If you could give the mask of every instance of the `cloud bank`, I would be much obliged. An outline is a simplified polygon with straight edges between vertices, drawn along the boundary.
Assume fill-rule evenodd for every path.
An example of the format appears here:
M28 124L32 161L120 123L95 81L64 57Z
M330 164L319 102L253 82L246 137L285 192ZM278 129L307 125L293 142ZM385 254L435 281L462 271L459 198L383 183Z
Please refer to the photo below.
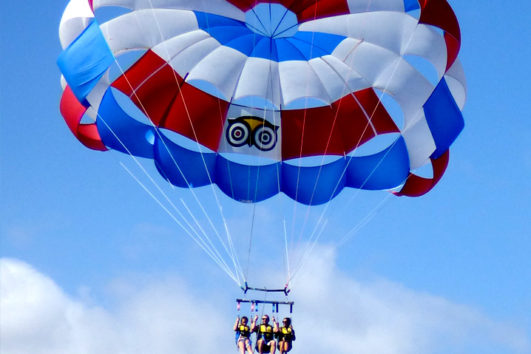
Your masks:
M0 354L178 354L229 353L236 352L231 331L233 316L222 311L205 298L197 298L181 279L157 279L141 289L124 288L125 295L113 309L93 305L86 299L69 296L51 279L25 263L12 259L0 259ZM498 323L471 309L431 295L418 293L391 282L381 281L365 284L347 277L335 268L333 252L324 248L319 251L322 257L308 266L296 284L294 325L297 331L297 339L293 353L386 354L491 353L531 353L530 344L525 332L506 324Z
M334 266L334 252L330 249L320 248L321 257L307 266L306 270L297 284L297 292L303 294L298 301L299 307L311 312L302 314L298 321L301 340L307 333L315 333L315 328L319 328L321 341L308 345L302 353L327 353L386 354L467 353L531 353L531 348L528 337L524 331L503 323L495 322L476 310L448 301L443 298L410 290L401 285L383 280L366 283L356 281L338 271Z

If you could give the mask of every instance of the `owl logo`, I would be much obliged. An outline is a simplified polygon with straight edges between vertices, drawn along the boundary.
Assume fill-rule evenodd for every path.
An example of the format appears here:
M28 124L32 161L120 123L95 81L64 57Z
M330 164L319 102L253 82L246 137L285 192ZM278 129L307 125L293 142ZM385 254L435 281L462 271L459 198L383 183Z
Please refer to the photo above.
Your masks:
M243 116L238 118L228 119L228 126L226 132L226 138L230 145L234 147L240 147L246 145L251 146L253 145L262 151L270 151L275 147L278 139L277 132L279 128L266 120L252 116Z

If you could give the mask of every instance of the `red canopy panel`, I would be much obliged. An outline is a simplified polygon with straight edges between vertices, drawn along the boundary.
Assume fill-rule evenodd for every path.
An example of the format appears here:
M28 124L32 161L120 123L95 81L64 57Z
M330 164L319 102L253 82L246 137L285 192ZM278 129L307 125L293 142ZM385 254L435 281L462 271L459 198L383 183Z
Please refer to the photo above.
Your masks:
M137 105L156 126L169 129L198 142L212 150L217 150L229 104L190 85L164 60L152 51L148 51L147 53L111 85L130 97L133 102Z
M376 135L400 131L380 101L373 89L369 88L346 96L335 102L330 106L308 109L282 111L281 115L282 133L282 160L308 156L327 155L337 155L344 156Z
M398 196L402 196L417 197L421 196L427 193L434 188L434 187L440 180L444 174L448 165L449 161L449 150L442 155L436 159L431 159L432 166L433 170L433 178L427 178L421 177L411 173L407 179L403 187L399 192L393 193Z
M67 86L63 93L60 104L60 111L64 119L71 131L82 144L89 148L96 150L103 151L107 150L100 137L95 123L86 124L82 124L81 121L87 110L78 100L69 86Z
M230 104L188 84L161 58L149 50L144 56L111 85L128 96L151 120L155 126L169 129L198 142L216 152L222 137L225 119ZM309 109L281 111L282 141L282 159L289 159L306 156L325 155L344 155L379 134L399 131L372 88L369 88L346 96L328 106Z
M214 151L217 151L222 134L227 112L229 107L229 103L208 94L203 91L198 89L186 83L182 87L181 92L173 102L165 121L161 126L181 134L191 139L196 141Z
M447 46L448 57L447 66L448 70L456 60L460 48L461 38L460 29L458 21L453 10L446 0L420 0L421 10L421 15L419 21L421 23L432 25L440 28L445 31L445 39Z

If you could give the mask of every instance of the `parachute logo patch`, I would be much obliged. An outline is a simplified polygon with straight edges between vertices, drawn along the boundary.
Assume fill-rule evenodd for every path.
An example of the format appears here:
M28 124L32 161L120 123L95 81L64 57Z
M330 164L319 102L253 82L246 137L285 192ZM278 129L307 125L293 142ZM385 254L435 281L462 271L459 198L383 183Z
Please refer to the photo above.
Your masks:
M226 129L226 138L229 144L234 147L241 147L245 145L254 146L262 151L270 151L274 149L278 140L278 136L277 132L280 127L271 123L264 119L252 116L243 116L238 118L228 119L228 125Z

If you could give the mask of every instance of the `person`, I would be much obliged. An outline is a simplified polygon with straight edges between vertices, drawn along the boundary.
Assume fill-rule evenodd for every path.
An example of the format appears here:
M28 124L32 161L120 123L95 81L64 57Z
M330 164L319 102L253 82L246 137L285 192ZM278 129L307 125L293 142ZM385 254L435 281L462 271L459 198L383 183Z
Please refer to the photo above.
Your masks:
M291 323L291 319L289 317L285 317L282 322L283 326L276 331L278 340L278 345L279 353L282 354L288 353L292 348L292 341L296 340L295 332Z
M245 354L246 349L248 354L253 354L252 345L250 339L251 329L248 323L248 319L245 315L240 320L239 316L238 316L234 325L234 330L236 333L236 341L238 349L240 354Z
M274 337L274 328L269 323L269 315L263 315L261 324L257 327L256 323L258 316L256 315L253 321L253 325L251 327L251 332L256 332L257 335L256 340L256 349L260 354L269 353L274 354L276 350L276 343ZM278 324L273 316L273 322L274 326L278 329Z

